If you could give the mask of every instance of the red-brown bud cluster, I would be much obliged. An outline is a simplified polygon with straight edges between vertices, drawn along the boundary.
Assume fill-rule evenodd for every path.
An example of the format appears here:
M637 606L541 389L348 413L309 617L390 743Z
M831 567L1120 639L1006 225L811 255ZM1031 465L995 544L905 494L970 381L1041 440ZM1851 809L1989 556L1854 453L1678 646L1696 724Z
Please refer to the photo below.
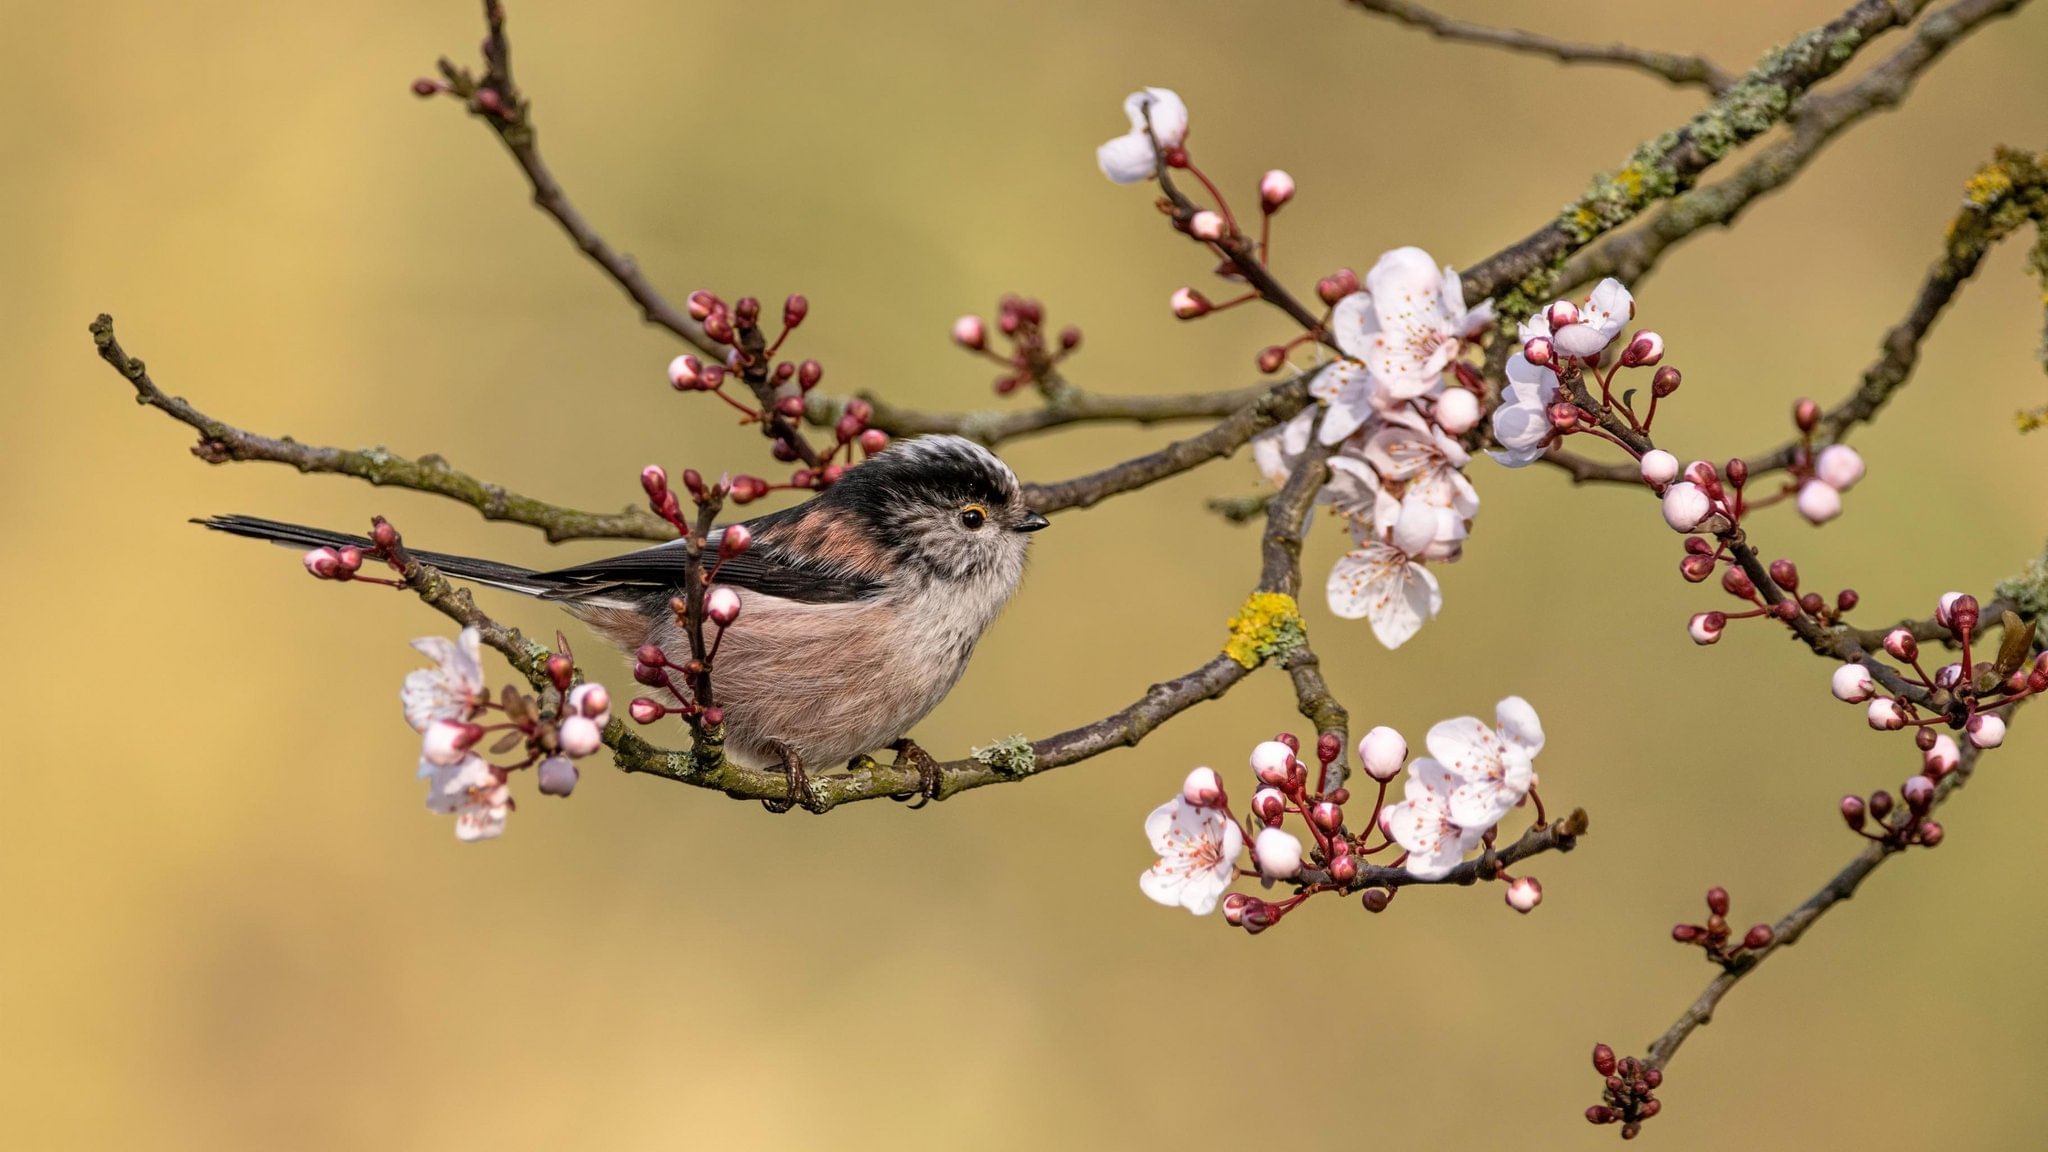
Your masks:
M995 330L1009 346L1005 352L991 348L989 327L978 315L962 315L951 325L952 340L964 349L990 359L1005 369L994 381L994 391L1005 396L1028 383L1049 394L1061 387L1055 367L1080 347L1084 336L1079 326L1067 325L1049 339L1042 302L1015 294L1006 294L998 302Z
M1619 1124L1622 1139L1632 1139L1640 1133L1642 1122L1656 1115L1661 1109L1661 1103L1654 1094L1664 1080L1660 1069L1634 1057L1617 1058L1612 1048L1603 1043L1595 1045L1592 1054L1592 1066L1603 1079L1602 1102L1588 1108L1585 1113L1587 1121L1596 1125Z
M1768 924L1760 923L1753 925L1739 940L1731 944L1733 934L1728 919L1731 903L1727 889L1716 885L1706 892L1705 901L1710 915L1704 924L1682 923L1675 925L1671 931L1671 939L1681 944L1700 947L1710 960L1725 967L1734 966L1745 954L1759 952L1771 946L1775 939L1774 929Z

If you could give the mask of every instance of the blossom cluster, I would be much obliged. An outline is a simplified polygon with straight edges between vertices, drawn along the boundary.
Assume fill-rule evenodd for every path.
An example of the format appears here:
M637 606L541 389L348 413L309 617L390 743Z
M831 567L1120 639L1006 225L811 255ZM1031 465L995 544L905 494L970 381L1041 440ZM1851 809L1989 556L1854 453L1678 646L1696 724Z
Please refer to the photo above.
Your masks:
M682 483L695 505L695 520L685 515L666 470L652 464L643 470L640 478L651 509L678 531L683 563L682 579L668 604L677 628L689 646L688 657L674 660L660 644L648 643L636 650L633 674L636 683L659 690L670 702L647 696L636 697L629 704L628 715L643 726L677 714L699 729L721 725L724 713L716 702L712 679L713 667L726 632L740 616L744 604L737 589L714 583L724 565L752 548L753 532L744 522L713 528L728 496L737 500L744 477L725 477L708 484L694 468L683 471Z
M1362 833L1347 830L1348 788L1329 786L1329 769L1344 751L1336 735L1324 734L1314 752L1320 767L1313 789L1298 739L1287 733L1253 747L1249 766L1258 785L1242 818L1233 812L1223 779L1206 766L1189 773L1179 794L1149 813L1144 828L1159 859L1138 878L1142 892L1158 903L1206 915L1221 905L1228 923L1261 932L1314 894L1360 890L1367 910L1384 910L1397 882L1442 880L1450 876L1473 850L1491 841L1502 818L1535 795L1533 760L1545 741L1536 711L1518 696L1500 701L1493 727L1469 715L1438 723L1427 734L1428 755L1409 762L1407 741L1391 727L1374 727L1356 745L1361 767L1378 786ZM1509 906L1526 913L1541 902L1541 886L1533 877L1516 877L1497 871ZM1294 895L1275 901L1229 890L1240 876L1296 886ZM1389 803L1387 786L1407 772L1402 799ZM1286 825L1298 818L1309 835L1308 844ZM1249 849L1250 867L1239 864Z
M993 336L1008 344L1007 353L992 348L991 326L978 315L966 314L956 319L951 328L951 338L959 346L1004 368L992 385L997 395L1008 395L1029 382L1049 397L1057 393L1060 385L1055 367L1078 349L1083 338L1079 326L1067 325L1057 333L1056 342L1048 341L1043 304L1037 300L1008 293L999 300Z
M810 448L797 429L806 412L806 398L822 381L823 367L815 358L798 361L775 358L790 335L808 317L810 305L805 295L791 294L783 303L781 328L771 343L764 330L760 300L746 296L730 303L707 289L690 293L686 309L712 343L728 348L722 363L706 363L693 353L675 356L666 368L669 382L676 391L710 393L741 414L741 424L767 424L771 453L778 462L800 464L785 483L773 483L758 476L740 475L731 478L730 495L736 504L746 504L776 490L821 490L832 485L856 460L856 451L868 457L887 447L889 435L868 425L874 411L868 400L849 399L833 426L833 442L821 455ZM737 398L727 387L737 381L750 398Z
M1869 726L1878 731L1912 730L1931 767L1948 740L1943 760L1954 762L1954 740L1934 730L1939 725L1961 733L1975 748L1990 749L2003 743L2006 727L2002 712L2016 702L2048 690L2048 653L2032 656L2033 628L2009 610L2000 622L2004 638L1993 660L1975 660L1983 646L1983 609L1973 595L1950 591L1938 599L1933 621L1960 650L1958 658L1940 665L1931 675L1923 664L1921 638L1909 627L1900 626L1883 634L1882 649L1898 664L1890 665L1875 658L1840 665L1831 676L1832 695L1846 703L1864 705Z
M413 646L430 659L433 666L408 673L400 693L405 719L423 740L417 774L428 782L427 807L435 813L454 816L456 838L467 843L500 836L514 807L508 780L512 772L534 767L540 793L567 797L580 777L575 762L601 748L604 728L610 721L608 693L601 684L573 682L573 660L565 650L556 652L546 661L556 706L550 710L508 685L495 700L487 687L480 660L478 629L469 627L453 640L438 636L417 639ZM520 751L519 759L501 764L488 757ZM499 736L487 755L479 750L485 738Z

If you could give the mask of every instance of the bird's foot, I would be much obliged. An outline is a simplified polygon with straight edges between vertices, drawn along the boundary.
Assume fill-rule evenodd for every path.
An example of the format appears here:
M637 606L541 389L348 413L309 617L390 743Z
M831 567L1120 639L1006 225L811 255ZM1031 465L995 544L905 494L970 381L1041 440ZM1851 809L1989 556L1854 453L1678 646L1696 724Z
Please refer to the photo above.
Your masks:
M762 800L763 808L772 813L785 813L798 806L812 813L822 812L823 808L812 789L799 755L792 748L779 743L773 746L781 759L788 781L788 792L784 799Z
M899 802L908 801L912 809L920 809L931 801L940 799L943 782L943 773L939 763L912 740L906 737L892 744L891 749L897 754L893 765L914 767L918 772L920 784L916 794L899 794L891 797Z

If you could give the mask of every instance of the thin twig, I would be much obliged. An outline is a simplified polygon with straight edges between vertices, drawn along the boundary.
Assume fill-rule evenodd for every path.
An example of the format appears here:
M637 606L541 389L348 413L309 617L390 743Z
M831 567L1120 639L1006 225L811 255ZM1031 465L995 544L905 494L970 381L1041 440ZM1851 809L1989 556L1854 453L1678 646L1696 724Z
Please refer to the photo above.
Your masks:
M410 460L381 448L345 449L305 444L287 437L275 438L248 432L210 417L181 398L167 395L152 381L142 360L129 356L117 341L111 317L102 313L90 326L100 356L135 387L137 402L154 408L198 431L200 438L191 450L199 459L214 464L243 461L263 461L289 465L304 473L325 473L355 477L375 485L405 488L451 499L476 509L487 520L512 522L540 528L551 542L589 538L668 540L676 535L666 523L643 508L629 508L617 513L589 512L547 503L455 470L436 454Z
M1441 39L1488 45L1551 58L1567 63L1593 63L1623 66L1646 72L1677 86L1697 85L1718 96L1734 84L1736 77L1701 55L1662 52L1619 43L1600 45L1566 41L1522 29L1495 27L1454 19L1405 0L1349 0L1357 7L1426 31Z
M1908 42L1879 65L1842 90L1810 93L1794 104L1788 116L1792 133L1748 161L1731 177L1678 196L1640 227L1609 237L1571 258L1557 281L1561 289L1612 276L1634 287L1656 264L1670 247L1707 229L1729 225L1752 203L1789 183L1836 138L1871 114L1897 107L1910 92L1916 80L1970 32L2023 6L2028 0L1962 0L1930 15L1910 31Z

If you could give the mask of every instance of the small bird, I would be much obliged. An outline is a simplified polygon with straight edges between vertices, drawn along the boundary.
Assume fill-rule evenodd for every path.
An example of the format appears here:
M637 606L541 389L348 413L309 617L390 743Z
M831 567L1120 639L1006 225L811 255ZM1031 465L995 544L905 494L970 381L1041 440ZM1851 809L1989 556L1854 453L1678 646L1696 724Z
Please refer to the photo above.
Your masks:
M752 544L720 566L715 583L738 590L742 609L721 640L713 671L713 687L725 717L727 757L746 768L785 768L799 785L804 764L836 764L887 746L930 766L907 735L956 685L976 644L1016 590L1025 567L1029 537L1049 520L1027 506L1015 474L990 451L960 436L936 435L899 441L845 473L837 483L806 502L745 522ZM547 573L486 560L420 551L412 554L448 575L557 602L628 653L656 644L679 666L691 659L688 641L669 606L686 576L686 550L680 540ZM222 516L198 522L234 534L301 547L373 547L361 537L244 516ZM716 555L725 527L707 539L707 564Z

